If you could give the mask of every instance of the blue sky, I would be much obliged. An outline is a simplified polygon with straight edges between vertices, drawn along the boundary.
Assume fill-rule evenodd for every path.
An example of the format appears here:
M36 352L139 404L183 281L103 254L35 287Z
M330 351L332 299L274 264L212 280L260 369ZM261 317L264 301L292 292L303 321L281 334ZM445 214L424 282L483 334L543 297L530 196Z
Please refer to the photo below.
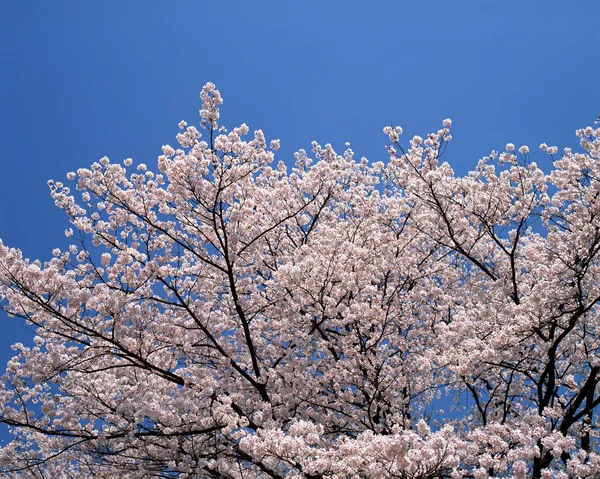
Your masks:
M483 156L509 142L531 145L534 159L548 170L550 161L536 149L541 142L559 146L577 145L574 129L591 125L600 112L600 45L597 27L600 16L599 1L419 1L383 0L231 1L224 2L131 0L127 1L1 0L0 7L2 70L0 142L3 173L0 177L0 236L7 245L21 248L26 256L49 260L52 248L65 246L64 229L69 226L65 215L52 204L46 183L49 178L64 181L66 173L88 165L106 155L116 162L129 157L154 169L163 144L174 144L179 120L196 123L201 104L198 95L203 84L212 80L224 97L221 123L228 127L244 122L252 129L263 129L268 139L281 138L282 146L278 158L292 164L293 152L315 140L341 149L348 140L356 154L374 161L386 159L384 125L402 125L407 136L437 130L444 118L453 118L453 139L444 158L463 174ZM11 356L11 344L28 338L27 330L1 315L0 370Z

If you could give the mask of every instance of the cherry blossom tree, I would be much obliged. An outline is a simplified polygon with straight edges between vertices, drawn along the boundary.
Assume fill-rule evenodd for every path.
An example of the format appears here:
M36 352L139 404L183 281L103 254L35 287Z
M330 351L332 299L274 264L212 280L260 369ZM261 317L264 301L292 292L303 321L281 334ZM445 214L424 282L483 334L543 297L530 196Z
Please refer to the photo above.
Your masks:
M228 131L218 125L221 96L210 82L203 88L200 130L181 121L177 149L164 145L156 174L129 159L118 165L107 158L68 176L78 193L59 182L49 182L52 198L70 216L69 247L45 263L24 259L19 250L0 245L0 293L5 311L37 327L33 345L18 344L2 379L0 421L10 426L15 439L0 450L0 470L5 477L86 477L309 478L591 478L600 475L600 310L600 129L579 129L580 152L541 144L540 158L552 171L544 174L525 145L517 150L512 144L480 161L475 170L460 178L441 157L451 137L449 119L438 132L404 141L401 127L386 127L389 160L374 163L355 159L350 146L340 155L329 145L312 144L312 152L297 151L293 169L273 159L280 142L268 142L260 130L251 135L245 124Z

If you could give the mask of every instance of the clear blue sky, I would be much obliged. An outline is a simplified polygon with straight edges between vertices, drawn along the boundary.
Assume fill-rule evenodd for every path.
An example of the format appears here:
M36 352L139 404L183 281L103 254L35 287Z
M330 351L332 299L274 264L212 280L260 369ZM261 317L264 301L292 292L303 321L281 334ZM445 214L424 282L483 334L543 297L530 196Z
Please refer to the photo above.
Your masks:
M0 105L0 147L3 173L0 177L0 236L7 245L20 247L29 258L50 259L52 248L65 246L64 229L69 226L65 215L52 204L46 184L47 179L64 180L66 172L85 167L105 155L116 161L129 157L154 169L162 144L173 143L179 120L196 123L201 104L198 95L203 83L212 80L225 98L221 123L230 127L245 121L252 129L263 129L268 139L281 138L280 158L290 163L297 148L310 149L311 140L332 144L341 151L348 140L357 154L375 161L386 159L384 125L401 124L408 136L436 131L445 117L453 118L453 140L444 156L460 174L475 166L478 159L509 142L531 145L536 160L548 169L550 163L536 148L542 142L561 147L578 144L573 130L592 124L600 112L600 45L598 27L600 4L597 0L565 1L486 0L482 1L357 0L157 1L0 0L0 47L2 66ZM0 315L0 370L11 356L10 344L28 337L23 327ZM0 428L0 440L7 438Z

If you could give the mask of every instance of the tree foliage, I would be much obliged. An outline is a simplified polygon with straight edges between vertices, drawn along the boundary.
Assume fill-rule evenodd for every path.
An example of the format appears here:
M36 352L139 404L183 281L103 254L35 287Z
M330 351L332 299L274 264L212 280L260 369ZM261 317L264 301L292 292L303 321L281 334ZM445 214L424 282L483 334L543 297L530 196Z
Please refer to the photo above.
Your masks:
M437 133L403 142L400 127L387 127L389 161L373 163L313 142L312 153L298 151L294 168L273 161L278 141L268 143L260 130L250 137L244 124L228 132L217 125L221 96L211 83L203 87L200 130L181 121L178 150L166 145L158 161L159 174L148 171L145 165L115 164L106 158L69 176L79 193L58 182L48 183L56 205L67 213L73 226L65 232L73 244L46 263L24 259L19 250L0 245L0 290L5 310L38 326L33 346L19 344L2 380L0 421L13 427L14 440L0 450L0 471L8 477L392 478L593 477L599 473L600 336L600 128L579 130L581 152L540 145L554 168L546 175L531 158L527 147L506 146L506 151L480 160L475 170L460 178L440 157L451 139L449 119Z

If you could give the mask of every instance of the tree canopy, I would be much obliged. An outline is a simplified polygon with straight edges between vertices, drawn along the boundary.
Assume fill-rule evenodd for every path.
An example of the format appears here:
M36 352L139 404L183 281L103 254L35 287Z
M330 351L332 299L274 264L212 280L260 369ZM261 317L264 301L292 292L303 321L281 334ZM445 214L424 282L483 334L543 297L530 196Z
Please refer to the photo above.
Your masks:
M386 126L389 160L373 163L356 157L348 144L342 154L313 142L312 151L298 150L293 168L274 160L279 144L243 124L229 131L218 125L221 95L209 82L201 92L203 104L199 129L181 121L177 149L164 145L156 173L128 158L121 164L105 159L67 175L77 192L60 182L48 182L52 197L71 219L66 234L72 244L45 263L24 259L20 251L0 244L0 293L4 310L37 326L33 345L18 344L2 379L0 421L11 426L15 439L0 450L0 470L6 477L361 478L593 478L600 472L599 426L600 382L600 129L580 129L578 151L541 144L541 156L552 169L543 173L526 146L506 145L505 151L483 158L467 176L457 176L442 156L451 138L449 119L437 132L405 141L400 127Z

